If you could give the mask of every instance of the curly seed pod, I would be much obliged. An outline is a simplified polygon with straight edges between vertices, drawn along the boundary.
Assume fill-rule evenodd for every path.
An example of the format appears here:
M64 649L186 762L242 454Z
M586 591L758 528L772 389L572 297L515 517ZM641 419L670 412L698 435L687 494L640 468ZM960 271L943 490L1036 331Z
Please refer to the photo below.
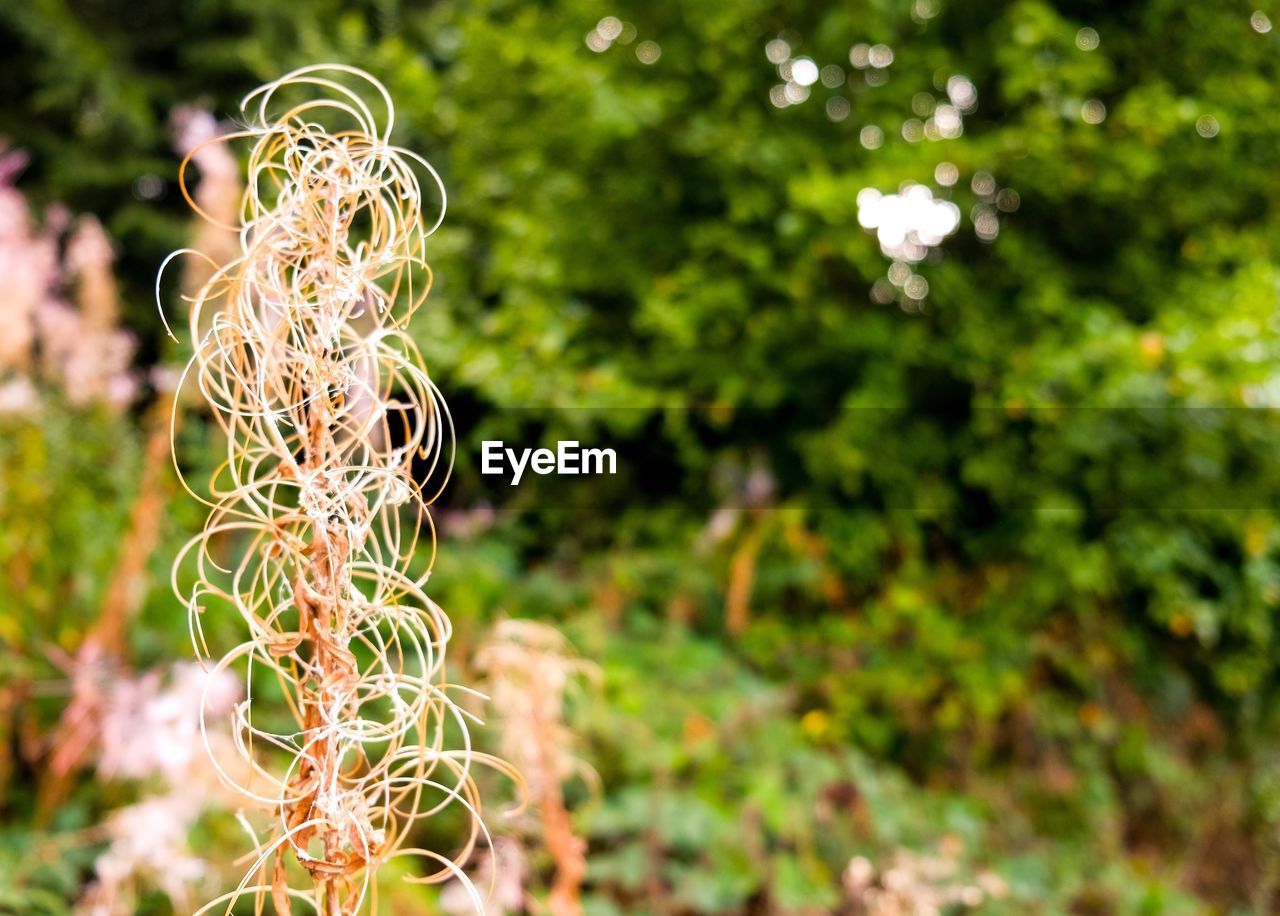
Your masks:
M394 115L389 94L372 76L350 67L329 65L299 69L249 94L241 105L248 129L212 141L253 140L240 216L238 257L217 265L189 303L194 351L181 385L197 387L225 439L225 459L203 492L184 486L210 509L204 529L184 547L174 567L174 588L187 604L195 654L214 668L243 671L247 697L226 722L202 721L202 730L230 728L238 760L214 762L242 797L272 811L272 826L263 838L242 819L257 846L241 886L198 911L230 910L245 894L288 914L294 905L325 916L356 913L376 901L376 868L394 857L413 856L424 861L421 883L463 876L460 867L477 843L488 841L472 769L478 761L509 771L509 767L470 748L468 713L454 702L443 672L451 622L424 591L436 548L429 507L438 493L424 493L412 463L446 479L454 457L452 420L405 327L427 295L432 275L424 259L425 242L443 218L444 187L425 159L388 143ZM470 826L455 856L411 846L414 826L452 804L468 811ZM216 615L237 617L243 640L220 652L209 649L205 625ZM422 175L440 194L440 215L430 226L423 219ZM373 90L382 121L351 82ZM180 570L194 570L195 584L182 587ZM478 911L483 896L470 889Z

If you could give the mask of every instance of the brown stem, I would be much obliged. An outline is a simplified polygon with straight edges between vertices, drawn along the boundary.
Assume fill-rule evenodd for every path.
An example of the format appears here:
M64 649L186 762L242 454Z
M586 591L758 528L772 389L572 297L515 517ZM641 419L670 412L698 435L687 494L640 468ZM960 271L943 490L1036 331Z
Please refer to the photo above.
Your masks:
M750 603L753 590L757 561L763 543L765 518L761 517L752 525L734 554L731 563L728 590L726 600L726 630L733 636L741 635L750 621Z
M294 581L293 601L299 612L300 640L309 644L313 675L297 680L297 703L304 711L304 728L308 733L326 727L322 706L329 691L338 690L358 679L355 658L336 638L346 622L342 578L351 548L344 532L336 526L319 525L307 550L309 562ZM326 916L343 916L344 877L368 865L368 856L361 850L344 851L344 830L328 824L320 835L324 858L320 861L299 858L300 863L322 889ZM301 762L290 789L300 796L287 813L286 822L296 827L311 816L317 795L340 782L341 747L338 737L330 732ZM308 474L332 465L335 445L328 418L332 414L327 400L315 404L308 424L309 439L301 473ZM272 890L283 894L284 870L278 862ZM314 833L309 829L298 834L298 844L303 848ZM352 913L356 901L350 900Z
M76 653L75 666L98 666L104 671L125 654L125 634L129 619L136 614L146 593L146 565L158 543L166 503L173 478L167 475L173 395L167 392L156 399L148 412L141 478L138 493L131 510L130 521L118 553L115 572L106 589L100 612ZM97 738L102 699L96 684L90 694L75 694L63 711L50 740L52 752L37 789L36 822L44 825L68 795L75 772L82 766Z
M570 817L564 803L563 790L551 759L552 755L543 740L536 743L539 760L538 771L543 775L539 803L545 842L557 868L549 900L551 911L556 916L577 916L581 913L580 886L586 872L585 841L573 833ZM551 733L548 724L540 721L535 724L536 734L542 736Z

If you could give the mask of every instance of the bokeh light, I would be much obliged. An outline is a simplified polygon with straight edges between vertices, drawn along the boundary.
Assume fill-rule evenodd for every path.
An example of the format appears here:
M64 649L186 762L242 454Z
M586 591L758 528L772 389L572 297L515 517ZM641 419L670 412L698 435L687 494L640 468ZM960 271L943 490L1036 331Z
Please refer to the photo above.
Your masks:
M783 88L783 92L786 99L790 104L798 104L806 100L810 94L810 88L806 85L795 82L787 82Z
M1205 114L1199 117L1196 122L1195 127L1198 134L1205 139L1216 137L1220 131L1220 125L1218 121L1214 116Z
M913 4L911 13L913 20L919 23L923 23L935 17L939 11L939 6L936 0L916 0Z
M978 101L978 93L975 85L968 77L962 74L954 74L948 78L946 85L946 91L952 105L962 113L971 113L976 110Z
M790 79L801 86L806 87L811 86L818 81L820 74L819 68L813 60L807 57L802 57L792 62L790 70Z
M1094 29L1090 27L1083 27L1077 31L1075 38L1075 44L1080 50L1087 51L1092 51L1098 48L1100 44L1100 37L1098 32Z
M1016 211L1020 205L1020 196L1018 192L1011 188L1004 188L999 191L996 196L996 208L1002 212L1011 213Z
M883 69L888 67L894 62L894 53L891 47L886 44L881 43L871 47L868 53L868 60L872 68Z
M596 32L602 37L610 42L616 40L622 35L623 29L623 23L616 17L608 16L601 19L596 27Z
M924 277L917 274L913 274L906 279L903 285L903 291L908 298L918 301L924 299L927 295L930 286Z
M994 198L998 188L995 178L989 173L985 171L977 171L971 179L970 186L972 191L981 198L990 200Z
M894 301L897 296L896 291L893 284L885 278L878 278L873 284L870 291L870 296L873 301L879 304L888 304Z
M963 121L958 110L952 105L943 104L937 107L931 120L936 129L939 136L944 139L950 139L958 137L963 133Z
M984 242L993 242L1000 232L1000 224L997 215L988 207L980 205L974 209L971 215L977 237Z
M865 229L875 231L883 254L897 261L915 263L924 259L930 250L956 231L960 220L960 210L953 202L933 198L932 190L923 185L908 182L899 193L885 194L874 188L865 188L857 194L858 222Z
M660 58L662 54L661 46L655 41L651 40L640 41L635 50L637 58L642 64L649 65L656 63Z
M841 96L833 96L826 101L825 106L825 111L829 119L835 122L843 121L849 116L851 109L849 101Z

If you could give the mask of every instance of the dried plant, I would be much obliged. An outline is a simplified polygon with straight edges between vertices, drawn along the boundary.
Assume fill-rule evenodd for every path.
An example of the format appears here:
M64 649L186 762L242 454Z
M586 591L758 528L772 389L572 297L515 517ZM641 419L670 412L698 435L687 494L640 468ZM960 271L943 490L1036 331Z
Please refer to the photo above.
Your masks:
M866 858L859 856L852 859L844 872L843 883L852 912L869 916L915 916L976 908L1008 895L1008 887L1004 880L993 872L983 870L968 879L960 860L961 844L956 837L944 837L935 853L918 853L905 849L896 849L889 864L879 868Z
M564 781L579 773L594 781L596 774L571 754L575 737L564 720L565 691L580 677L598 678L598 668L575 656L567 640L555 627L532 621L504 620L496 624L476 656L475 666L485 674L487 689L501 715L502 753L520 769L541 819L543 840L557 867L549 902L555 916L572 916L581 912L579 889L586 872L586 841L574 835L562 788Z
M406 327L431 286L424 245L443 217L443 186L426 160L389 142L394 110L384 86L360 70L332 65L300 69L251 93L241 105L248 128L229 136L253 140L240 216L238 253L189 298L194 353L181 382L199 388L226 440L226 458L202 495L188 489L211 508L203 531L182 550L174 568L174 586L186 601L195 653L217 669L240 668L249 694L227 720L239 761L253 776L241 781L215 756L225 781L273 814L270 830L254 839L253 864L238 887L198 911L230 910L246 894L287 914L295 904L325 916L352 914L377 901L376 869L393 858L416 857L427 867L414 881L432 884L463 875L460 864L487 836L472 768L481 761L510 772L505 764L471 750L466 713L443 675L451 622L424 592L435 550L428 495L412 472L415 459L445 478L452 463L452 421ZM452 855L411 845L414 827L449 806L462 806L471 824ZM221 654L210 652L204 620L229 613L242 621L244 640ZM426 225L420 175L441 194L440 217ZM382 123L351 83L375 94ZM482 893L467 885L475 908L483 910ZM195 585L178 585L190 567ZM217 723L201 719L206 737ZM274 709L266 690L279 691Z

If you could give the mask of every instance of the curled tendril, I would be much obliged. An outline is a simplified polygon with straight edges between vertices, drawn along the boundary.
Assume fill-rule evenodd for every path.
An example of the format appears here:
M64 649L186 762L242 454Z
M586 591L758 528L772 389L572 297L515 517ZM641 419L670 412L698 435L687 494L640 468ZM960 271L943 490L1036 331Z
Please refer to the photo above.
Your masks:
M389 144L394 109L385 88L362 70L330 65L299 69L250 93L241 104L248 128L219 139L253 140L240 219L238 257L218 266L189 301L193 353L180 387L199 389L225 439L225 457L205 488L184 487L210 508L204 529L183 548L174 566L174 588L186 603L195 655L212 668L243 671L248 697L224 723L201 714L202 733L223 781L274 814L265 838L242 821L253 838L252 866L238 888L199 911L231 910L245 894L288 914L295 903L324 916L352 915L376 900L376 869L393 858L415 857L426 867L412 880L429 883L462 876L460 866L477 844L489 841L472 767L481 762L514 776L506 764L471 749L467 720L475 720L452 696L472 692L445 682L444 665L451 622L424 590L436 549L429 507L440 491L425 494L419 480L447 477L453 461L453 429L448 410L406 328L431 286L424 245L443 217L444 191L437 173L420 156ZM454 856L411 846L415 826L451 805L466 811L469 826ZM244 640L220 653L210 650L204 626L214 610L239 619ZM427 227L419 175L426 175L440 198L439 216ZM378 104L371 108L349 82L374 90ZM276 708L260 709L266 689L279 692ZM229 730L232 742L210 742L213 728ZM415 568L415 556L430 555L426 570ZM234 747L231 761L212 749ZM194 569L194 585L179 584Z

